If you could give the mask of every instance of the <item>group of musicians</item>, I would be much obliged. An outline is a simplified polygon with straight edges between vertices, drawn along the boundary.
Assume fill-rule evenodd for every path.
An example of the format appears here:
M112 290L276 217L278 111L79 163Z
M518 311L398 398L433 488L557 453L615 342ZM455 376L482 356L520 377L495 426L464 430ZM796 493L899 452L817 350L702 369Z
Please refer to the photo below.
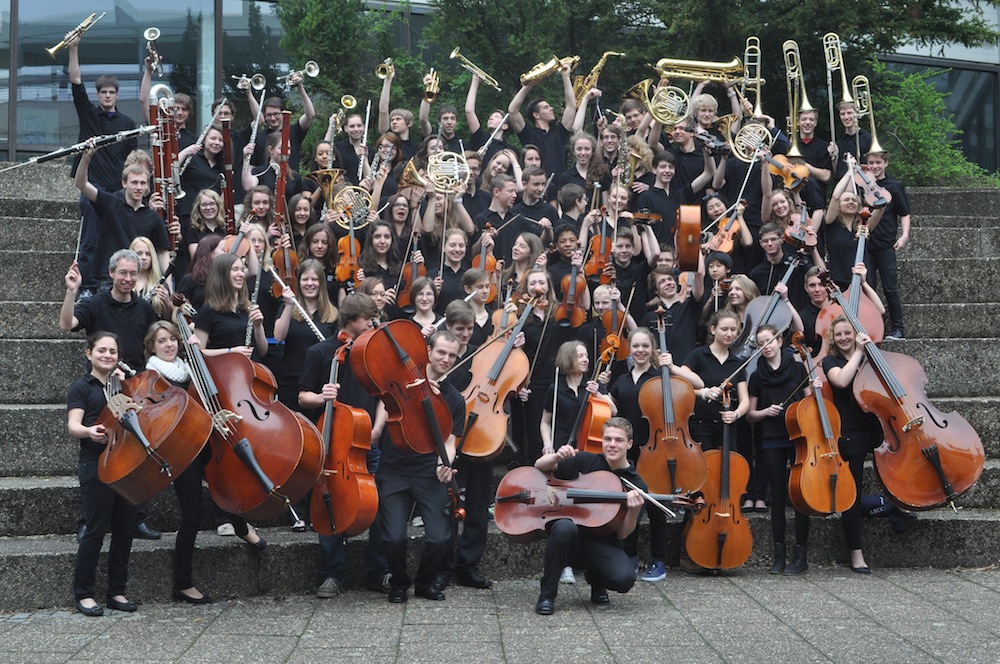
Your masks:
M834 142L817 137L818 111L793 109L795 133L788 137L773 118L753 109L734 81L715 81L708 70L681 115L664 119L650 100L625 99L617 112L603 111L598 87L574 90L571 61L556 61L545 74L559 74L564 92L561 111L534 93L543 76L528 76L506 110L491 111L484 129L475 102L485 74L476 67L464 109L466 136L451 104L436 109L437 128L429 121L435 94L425 94L418 113L390 105L395 69L384 62L375 139L369 145L366 113L334 113L311 158L298 154L315 113L299 72L289 77L305 112L294 121L280 98L256 99L254 81L241 81L257 124L229 132L234 102L219 99L201 137L194 136L190 96L151 88L149 60L141 96L176 136L166 162L187 165L177 178L156 172L157 140L151 158L132 139L97 150L92 139L74 167L83 216L81 247L67 275L60 327L87 331L90 372L69 391L69 431L81 441L82 534L74 587L79 612L101 615L94 593L97 553L108 529L113 533L107 606L128 612L137 608L124 593L137 508L96 479L96 466L110 434L97 420L118 361L157 371L175 386L193 380L179 347L210 357L235 353L271 368L281 404L315 422L328 402L346 403L371 418L366 465L377 486L378 514L370 523L367 585L397 603L407 601L410 585L421 598L443 601L448 583L490 588L481 567L493 495L491 459L534 468L567 481L599 470L628 480L615 527L595 532L564 518L550 525L537 613L553 614L559 583L575 583L574 566L585 569L594 605L608 604L608 589L626 593L636 579L653 582L666 578L667 536L663 508L683 508L689 524L713 490L711 478L674 483L659 500L647 492L669 474L697 478L699 471L664 462L653 477L635 471L656 436L638 395L651 379L678 382L671 411L692 395L683 424L699 453L720 449L750 464L747 487L733 479L735 514L771 510L775 573L800 574L807 570L808 516L796 511L794 555L785 560L786 477L795 450L783 413L823 384L784 341L797 331L822 362L844 430L841 449L857 487L842 517L855 573L871 572L862 552L860 487L863 460L882 439L877 423L857 405L850 387L872 338L841 315L827 324L827 339L817 338L816 319L828 300L823 271L841 287L879 275L890 304L888 338L904 336L894 257L909 238L909 209L902 185L887 175L888 156L859 125L855 101L838 106L843 134ZM438 412L439 447L416 453L405 444L388 407L340 350L394 320L410 320L426 337L419 377L401 389L412 392L425 380L451 419ZM529 368L509 394L499 394L510 448L482 458L463 453L478 384L488 379L473 361L479 350L508 343ZM174 595L181 602L208 603L191 576L201 476L217 450L212 443L176 484L183 514L175 552ZM96 80L99 104L92 104L79 76L79 33L66 43L82 141L136 127L116 109L118 82L109 75ZM344 533L319 534L323 578L317 595L332 598L345 590ZM679 215L691 205L704 231L692 254L674 246ZM420 516L425 534L420 566L412 578L406 567L407 524ZM219 513L221 527L257 549L267 545L241 515ZM742 126L762 126L763 136L745 161L728 152ZM866 176L893 195L868 211L854 179ZM692 572L737 567L713 562L685 545L682 566ZM636 525L644 508L650 517L650 555L640 568ZM191 331L169 323L180 299L198 310ZM295 530L310 527L309 497L296 496ZM874 232L859 261L856 230L865 220ZM720 123L719 98L728 100L733 114ZM297 255L297 269L279 270L289 254ZM595 403L605 415L586 422ZM313 178L297 173L307 161Z

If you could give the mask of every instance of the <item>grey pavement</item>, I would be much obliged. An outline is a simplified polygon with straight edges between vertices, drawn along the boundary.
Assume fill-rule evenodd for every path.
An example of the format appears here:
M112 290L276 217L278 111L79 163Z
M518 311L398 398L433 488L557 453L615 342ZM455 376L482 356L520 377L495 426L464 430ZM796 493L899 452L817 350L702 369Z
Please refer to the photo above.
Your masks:
M537 580L500 580L488 591L449 586L445 602L433 602L412 596L406 605L389 604L384 595L353 589L337 598L322 601L311 596L236 600L200 607L177 604L144 604L137 613L107 612L103 618L87 618L68 609L0 616L0 662L274 662L363 661L367 664L422 662L506 663L677 662L1000 662L1000 571L992 568L978 570L886 569L864 577L845 568L813 567L802 578L775 577L756 567L721 577L692 577L672 569L663 583L638 583L627 595L611 595L611 607L598 609L589 604L589 591L580 574L577 586L561 586L555 616L541 617L532 612L538 589Z

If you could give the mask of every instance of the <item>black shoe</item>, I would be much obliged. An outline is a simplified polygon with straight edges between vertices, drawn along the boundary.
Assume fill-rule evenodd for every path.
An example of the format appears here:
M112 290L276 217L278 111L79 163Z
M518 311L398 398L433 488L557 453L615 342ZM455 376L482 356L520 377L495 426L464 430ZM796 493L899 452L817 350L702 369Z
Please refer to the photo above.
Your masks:
M808 570L807 553L807 546L795 544L794 551L793 561L784 568L783 575L800 575L804 573Z
M475 567L459 569L456 573L456 581L459 585L479 589L488 589L492 587L492 582L483 576L481 572Z
M76 607L77 611L86 616L91 617L99 617L103 616L104 612L102 607L98 605L91 607L87 607L83 606L80 600L76 600Z
M541 615L552 615L555 611L554 600L542 597L539 597L535 609L536 614Z
M868 566L861 566L857 567L851 566L850 569L854 572L860 574L867 575L871 574L871 568Z
M451 576L451 572L446 571L439 574L436 578L433 585L442 590L446 589L450 582Z
M438 601L445 600L445 595L443 591L435 585L433 585L426 587L419 587L415 588L415 595L429 600Z
M391 603L406 603L408 599L407 589L397 589L393 588L388 591L388 601Z
M598 585L591 585L591 603L598 606L608 606L610 603L610 599L606 589Z
M128 601L123 602L116 600L112 597L107 597L107 604L108 608L125 612L135 612L138 608L136 603Z
M208 596L204 595L198 599L187 595L177 588L172 591L172 597L177 600L195 605L203 605L212 604L213 600Z
M905 339L905 335L903 329L895 329L884 335L884 340L901 340Z
M779 574L783 573L786 567L786 546L784 543L776 542L774 544L774 562L768 571L771 574Z
M158 540L162 537L160 532L151 528L144 522L139 522L135 529L134 537L138 539L153 540Z

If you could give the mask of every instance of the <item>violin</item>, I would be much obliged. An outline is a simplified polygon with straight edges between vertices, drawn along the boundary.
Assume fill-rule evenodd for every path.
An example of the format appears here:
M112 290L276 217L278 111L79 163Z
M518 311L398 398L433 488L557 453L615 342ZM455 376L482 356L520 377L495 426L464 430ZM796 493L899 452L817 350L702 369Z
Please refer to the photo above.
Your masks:
M782 178L785 188L791 191L797 191L803 187L808 180L810 175L808 168L805 164L799 163L792 163L787 156L779 154L772 156L766 153L762 153L765 159L768 163L768 169L769 173Z
M430 389L427 377L428 349L419 327L410 320L399 319L380 324L356 338L349 359L353 371L360 384L373 396L380 398L388 413L386 426L392 440L403 451L424 454L437 452L443 464L450 465L442 431L450 431L452 427L451 412L442 396ZM452 515L459 520L464 518L464 495L452 476L451 485Z
M413 314L415 310L410 293L411 288L416 279L426 276L427 272L425 265L414 260L414 256L419 249L420 233L413 233L410 238L413 250L409 252L410 259L401 269L396 288L396 305L407 315Z
M291 111L282 111L282 119L281 140L279 154L279 172L275 189L275 218L281 230L282 239L291 237L285 199L286 185L288 174L288 160L290 152L290 131ZM273 282L271 288L272 296L276 299L280 299L285 285L296 294L298 287L296 276L298 268L298 256L292 247L287 248L283 247L280 242L272 252L272 260L281 278Z
M640 389L638 398L641 412L649 424L649 439L641 448L636 469L653 491L672 494L682 489L689 492L699 491L707 479L708 469L700 444L692 439L688 430L688 421L694 409L695 399L694 389L686 379L671 375L668 366L660 366L660 377L648 380ZM660 351L666 351L665 312L662 306L657 309L657 329Z
M496 299L498 292L498 288L494 276L497 270L497 260L494 255L492 249L487 250L485 243L481 243L480 253L472 258L472 267L483 270L490 278L490 292L485 304L490 304ZM485 223L484 237L492 231L491 224Z
M755 297L747 306L741 326L741 333L730 348L736 349L736 356L741 360L746 360L752 356L756 348L756 341L757 331L761 325L768 324L774 325L778 329L787 329L791 323L791 314L788 307L784 305L778 292L772 292L771 295ZM803 259L799 256L792 256L780 283L787 285L795 270ZM748 375L756 366L752 365L747 367Z
M335 535L354 536L368 529L374 521L378 506L378 492L373 476L368 472L367 457L370 447L372 424L370 416L364 409L353 407L338 401L328 401L317 424L322 433L323 446L326 450L326 461L313 489L310 504L310 516L314 529L321 535ZM338 368L345 360L345 356L352 342L348 334L342 331L339 338L342 344L335 353L331 363L329 383L337 383Z
M210 437L212 455L204 469L213 500L224 510L257 522L275 520L287 509L296 521L298 517L292 505L306 495L315 482L323 465L325 453L319 432L301 413L294 412L276 400L277 385L273 374L265 367L237 353L205 357L197 345L183 339L191 370L190 395L198 397L210 416L214 429ZM181 306L176 313L178 329L187 330L189 309Z
M674 244L678 268L680 272L696 271L701 253L701 208L696 205L680 205L677 212L677 220L674 237Z
M848 306L861 322L874 343L879 344L883 341L885 330L885 322L877 306L864 291L864 285L860 274L852 274L850 286L844 293ZM843 314L840 304L829 300L822 308L817 316L814 329L816 337L821 341L817 361L828 354L829 350L826 345L827 332L834 319ZM866 215L862 215L857 233L858 243L855 256L855 265L864 262L867 240L869 232Z
M494 458L503 450L510 416L507 411L507 402L526 386L529 372L529 361L523 350L514 347L515 340L531 313L534 303L529 301L524 307L518 321L502 343L499 336L488 342L473 359L471 369L472 379L463 394L466 404L466 426L462 437L456 447L464 455L473 459L486 461Z
M735 238L739 234L741 227L738 213L733 213L723 219L723 221L718 230L707 243L707 246L710 251L714 251L731 254L735 247Z
M803 202L800 208L800 214L798 218L794 215L790 216L789 223L784 232L784 241L797 249L810 249L816 246L818 241L817 234L814 232L808 216L807 208Z
M242 230L237 232L237 226L234 219L232 222L227 221L227 234L221 244L225 253L232 253L244 258L248 255L252 247L250 241L245 236ZM250 222L255 215L251 210L243 219L243 223Z
M335 269L335 277L337 281L347 285L349 291L353 291L356 280L356 275L360 268L359 257L361 250L360 244L356 237L355 225L351 213L351 207L347 205L344 212L348 219L348 234L338 239L337 245L338 257L338 262Z
M568 444L576 447L580 450L597 454L602 453L603 430L604 424L612 417L611 405L596 395L587 392L586 397L578 412ZM592 380L596 381L600 374L614 359L619 343L616 337L611 343L608 349L601 354L594 372ZM581 383L580 389L585 391L585 384Z
M859 370L853 382L853 394L862 409L877 416L882 427L885 442L874 451L875 466L878 477L893 501L909 509L926 510L950 504L975 484L984 468L984 449L979 436L969 423L956 412L942 413L925 397L926 374L918 362L907 355L882 351L872 342L862 347L868 361ZM857 333L864 333L865 329L856 315L849 308L836 285L827 279L827 289Z
M633 214L632 220L634 225L647 225L651 226L660 223L662 220L662 215L646 210L641 210Z
M107 429L108 442L99 459L98 477L134 505L140 505L156 495L176 479L196 458L208 440L212 426L210 416L181 388L171 384L155 371L146 370L122 381L113 373L105 388L107 403L97 421Z
M839 441L841 433L841 423L839 413L833 404L826 401L819 390L813 389L812 399L805 399L792 403L785 412L785 423L791 440L795 441L796 454L789 478L789 496L798 512L812 516L844 512L851 508L857 497L857 486L848 464L839 453ZM810 380L814 380L815 370L811 354L802 343L803 333L795 332L791 343L807 367Z
M571 272L563 277L560 284L563 295L563 299L555 310L555 319L560 327L565 327L579 328L586 320L587 312L583 304L583 298L587 291L586 279L579 272L579 266L574 263L571 268Z
M626 332L628 312L619 310L620 299L616 298L612 300L612 307L601 315L601 320L605 335L600 350L601 355L614 343L615 347L614 359L624 361L629 356L629 349ZM616 285L616 279L612 278L609 285L614 289ZM629 303L631 303L631 297L635 291L634 283L630 294Z
M558 519L569 519L595 536L607 536L618 530L625 519L628 492L623 491L622 481L614 472L601 470L583 474L572 480L557 479L531 466L523 466L511 470L500 480L495 497L494 520L499 530L516 542L525 543L544 539L547 534L547 525ZM643 493L647 500L690 507L691 501L683 495L659 495Z
M607 284L610 280L610 273L608 267L613 265L612 259L613 241L607 234L606 213L606 208L601 205L601 233L590 239L587 252L588 257L585 263L584 272L587 279L591 281L597 281L601 284ZM596 185L595 187L595 199L596 197Z
M869 174L866 166L858 165L853 154L848 153L844 155L853 174L853 182L861 194L866 205L871 208L884 208L892 201L892 195L888 190L878 185L874 177Z
M728 298L728 293L734 279L728 277L723 279L715 281L715 288L713 292L714 302L714 311L718 311L720 307L720 299L724 300Z
M704 452L709 477L702 489L707 506L700 515L689 521L685 529L685 545L689 558L702 568L719 570L737 568L745 563L752 551L752 536L749 523L741 513L739 497L745 492L750 474L749 463L738 453L731 450L731 424L723 424L723 448ZM725 411L731 410L731 387L728 382L723 385L722 404Z

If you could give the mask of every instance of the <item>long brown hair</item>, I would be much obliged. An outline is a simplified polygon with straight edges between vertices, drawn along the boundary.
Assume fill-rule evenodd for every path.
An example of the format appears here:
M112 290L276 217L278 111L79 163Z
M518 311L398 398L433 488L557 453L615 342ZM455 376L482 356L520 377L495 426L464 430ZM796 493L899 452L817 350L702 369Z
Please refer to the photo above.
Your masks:
M233 264L243 259L234 254L225 253L214 257L205 283L205 305L219 312L234 312L242 309L249 312L250 304L245 280L239 292L233 289L230 278L230 272Z

